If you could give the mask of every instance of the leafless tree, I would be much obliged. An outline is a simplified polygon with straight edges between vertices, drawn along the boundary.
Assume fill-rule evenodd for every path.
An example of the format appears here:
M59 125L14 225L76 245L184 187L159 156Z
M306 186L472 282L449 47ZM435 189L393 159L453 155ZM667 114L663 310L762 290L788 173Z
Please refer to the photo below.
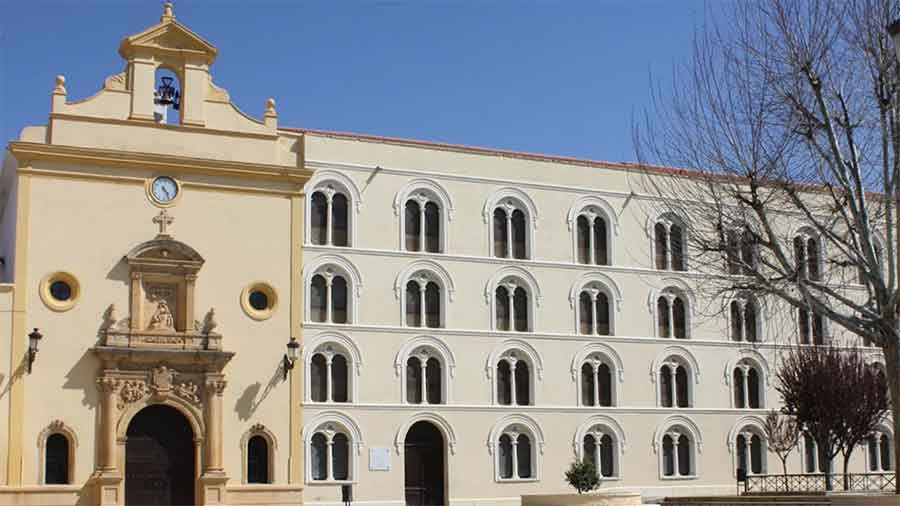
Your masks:
M800 432L794 418L783 414L776 410L770 410L767 415L765 421L764 430L768 449L776 454L782 462L784 475L788 475L787 466L787 459L792 452L797 446L799 439Z
M836 415L845 423L840 435L844 469L844 489L849 489L848 464L854 450L874 434L884 421L888 411L888 395L884 377L879 370L868 364L858 352L843 352L840 364L840 370L836 371L836 377L841 379L835 382L848 393L841 396L852 400Z
M684 220L690 270L707 274L702 288L711 299L751 295L796 324L800 340L810 342L844 339L844 344L878 346L883 351L892 404L894 434L900 434L900 298L896 268L900 181L900 69L886 26L900 14L897 0L761 1L728 3L727 10L711 7L706 24L697 31L692 60L674 71L672 89L654 86L654 102L633 128L640 167L635 169L647 203ZM900 469L900 448L895 437L895 469Z

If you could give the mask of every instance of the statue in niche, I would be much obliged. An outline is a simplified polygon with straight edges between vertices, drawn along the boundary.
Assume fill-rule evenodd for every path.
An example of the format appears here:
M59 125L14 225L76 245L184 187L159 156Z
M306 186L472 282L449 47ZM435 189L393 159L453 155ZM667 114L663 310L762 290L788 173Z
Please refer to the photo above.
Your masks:
M148 329L151 330L174 330L174 318L170 310L167 301L162 299L157 302L157 308L155 313L151 318Z

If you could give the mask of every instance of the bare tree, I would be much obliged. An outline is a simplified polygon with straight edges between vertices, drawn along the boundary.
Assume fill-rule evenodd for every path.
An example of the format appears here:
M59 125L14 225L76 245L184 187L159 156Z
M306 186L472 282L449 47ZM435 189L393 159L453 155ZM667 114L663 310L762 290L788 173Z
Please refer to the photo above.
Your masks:
M792 452L797 447L800 433L794 418L780 413L776 410L770 410L767 415L765 421L764 430L768 449L776 454L782 462L784 475L788 475L787 466L787 459Z
M848 464L854 450L874 434L885 419L888 411L888 396L884 376L876 369L867 364L858 352L851 352L842 354L839 371L835 371L839 386L848 392L841 397L849 397L853 399L838 415L845 425L840 435L844 467L844 490L849 489Z
M900 182L900 69L886 26L900 14L897 0L815 1L761 0L731 3L726 10L709 12L707 25L698 31L691 62L675 71L671 90L654 87L654 102L634 129L640 183L654 205L684 220L691 270L707 273L703 288L713 298L751 295L792 321L801 342L817 343L844 338L844 344L876 345L883 351L892 402L894 434L900 434L900 298L896 268ZM895 437L895 469L900 469L900 445ZM895 481L900 494L900 471Z

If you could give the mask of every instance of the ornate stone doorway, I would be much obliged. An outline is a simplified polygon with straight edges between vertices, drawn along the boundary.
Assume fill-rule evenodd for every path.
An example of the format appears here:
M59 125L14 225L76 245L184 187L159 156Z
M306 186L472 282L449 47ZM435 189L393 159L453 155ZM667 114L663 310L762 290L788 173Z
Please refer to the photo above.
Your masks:
M125 448L125 505L130 506L157 506L194 505L195 472L193 432L185 417L174 408L166 405L152 405L141 409L129 423Z
M411 426L406 435L404 457L405 481L405 492L406 504L412 506L441 506L445 504L445 444L444 439L439 429L429 422L420 420Z

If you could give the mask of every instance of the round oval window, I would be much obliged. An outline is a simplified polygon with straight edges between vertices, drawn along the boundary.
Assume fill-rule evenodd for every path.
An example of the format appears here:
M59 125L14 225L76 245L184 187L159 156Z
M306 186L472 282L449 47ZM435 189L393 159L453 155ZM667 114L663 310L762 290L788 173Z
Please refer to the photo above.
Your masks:
M269 298L265 293L261 291L255 290L250 293L248 298L249 300L249 305L254 309L258 311L263 311L269 308Z
M50 295L56 300L62 302L70 300L72 296L72 291L71 287L67 282L59 280L51 282L49 289Z

